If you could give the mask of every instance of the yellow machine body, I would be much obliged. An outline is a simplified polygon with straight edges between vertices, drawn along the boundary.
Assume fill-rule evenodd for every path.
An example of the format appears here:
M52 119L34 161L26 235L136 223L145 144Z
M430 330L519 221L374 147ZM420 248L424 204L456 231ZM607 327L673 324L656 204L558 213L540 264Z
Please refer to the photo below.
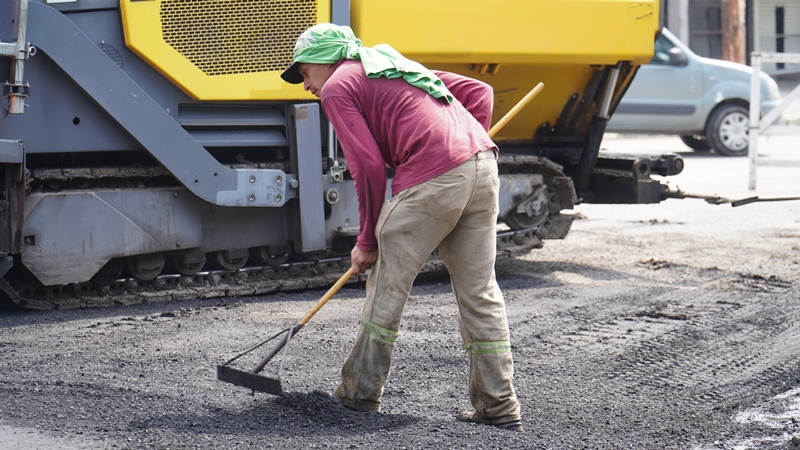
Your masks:
M192 98L199 100L281 100L311 98L300 86L290 85L282 81L279 76L291 60L297 37L306 29L316 23L330 21L330 2L311 0L121 0L120 6L126 45Z
M351 0L351 25L365 46L388 43L406 56L434 69L448 70L477 78L493 86L495 94L494 120L498 120L539 82L546 86L540 95L497 135L501 141L525 141L564 118L566 104L581 100L587 85L599 69L623 62L633 67L649 62L660 25L659 1L581 0L402 0ZM294 45L299 34L314 23L330 21L330 2L303 0L120 0L127 45L195 100L274 100L315 99L301 87L283 82L279 75L291 61ZM623 73L622 92L631 76Z
M352 0L352 27L366 46L387 42L410 58L418 61L431 68L452 71L479 79L493 86L495 95L494 121L499 120L540 81L546 86L535 100L503 128L495 138L501 141L527 141L541 128L551 126L557 122L572 97L580 98L597 69L623 61L638 65L648 63L652 57L655 38L660 28L659 1L579 0L447 0L442 1L408 0L393 2L370 0Z
M352 0L351 20L353 29L366 46L386 42L401 51L407 56L424 63L565 64L613 64L621 60L645 63L652 57L654 36L658 29L659 1L582 0L497 0L489 2L484 0L406 0L394 2L375 0Z

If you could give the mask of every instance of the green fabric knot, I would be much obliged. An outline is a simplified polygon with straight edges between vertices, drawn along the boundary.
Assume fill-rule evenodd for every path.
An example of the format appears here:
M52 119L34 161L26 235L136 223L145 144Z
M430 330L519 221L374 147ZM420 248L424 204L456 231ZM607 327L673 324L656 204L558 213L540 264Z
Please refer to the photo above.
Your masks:
M356 37L350 27L325 23L316 25L308 29L299 37L294 50L294 62L322 64L334 63L344 59L361 61L368 78L384 77L388 79L401 78L411 85L423 90L434 97L452 103L454 97L435 74L417 62L408 59L387 44L380 44L373 47L363 47L361 40Z

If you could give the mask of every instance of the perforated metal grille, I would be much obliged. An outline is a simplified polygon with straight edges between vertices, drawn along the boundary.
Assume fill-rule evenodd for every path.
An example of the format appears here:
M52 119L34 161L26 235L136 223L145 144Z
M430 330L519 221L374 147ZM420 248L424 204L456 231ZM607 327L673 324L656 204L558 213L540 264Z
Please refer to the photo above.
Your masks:
M295 43L301 33L317 22L317 0L162 0L160 13L164 40L207 75L221 75L283 70L291 62Z

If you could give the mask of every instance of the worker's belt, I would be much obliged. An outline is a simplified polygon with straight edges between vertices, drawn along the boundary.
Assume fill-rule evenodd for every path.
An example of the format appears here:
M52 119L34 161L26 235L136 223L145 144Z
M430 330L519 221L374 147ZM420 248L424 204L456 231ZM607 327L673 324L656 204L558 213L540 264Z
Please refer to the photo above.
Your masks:
M493 147L492 148L485 150L479 152L475 154L474 158L478 160L489 159L497 159L497 148Z

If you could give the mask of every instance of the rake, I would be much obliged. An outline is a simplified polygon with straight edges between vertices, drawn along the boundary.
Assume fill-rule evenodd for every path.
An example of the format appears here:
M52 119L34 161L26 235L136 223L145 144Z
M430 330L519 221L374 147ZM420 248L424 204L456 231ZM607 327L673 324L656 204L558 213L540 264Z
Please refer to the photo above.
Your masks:
M282 395L283 391L280 378L271 378L259 374L269 361L273 359L289 342L294 335L300 331L303 327L352 276L351 268L320 298L320 299L308 313L293 326L282 331L250 349L236 356L225 363L217 366L217 376L218 380L257 391L275 395ZM266 343L286 333L283 338L251 371L240 370L229 366L232 362L262 346Z

